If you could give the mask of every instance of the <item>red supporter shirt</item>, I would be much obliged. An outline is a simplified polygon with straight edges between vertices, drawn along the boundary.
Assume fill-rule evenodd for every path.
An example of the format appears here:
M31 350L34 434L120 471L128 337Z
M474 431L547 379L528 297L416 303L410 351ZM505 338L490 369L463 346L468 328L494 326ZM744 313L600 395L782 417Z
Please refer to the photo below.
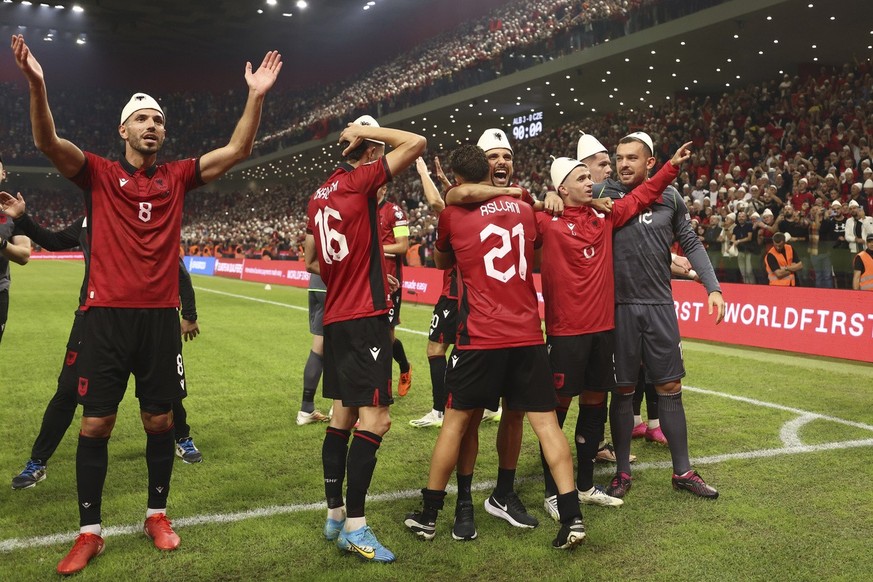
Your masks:
M543 344L537 296L533 281L533 253L535 246L539 246L533 209L529 205L509 196L500 196L479 204L447 207L440 215L436 248L442 252L453 252L459 274L459 312L456 345L457 349L499 349Z
M112 161L85 151L85 166L70 180L84 191L91 257L85 307L148 308L179 307L179 267L178 258L183 207L185 193L202 185L198 159L193 158L137 169L125 160Z
M309 220L306 231L314 236L322 278L328 289L325 300L324 324L363 318L387 313L390 305L384 257L382 251L376 198L378 189L392 178L384 157L380 160L357 167L342 163L310 199L307 212Z
M397 205L385 199L378 205L381 233L381 242L382 246L393 244L397 241L393 230L397 227L408 227L408 221L406 216L402 209ZM385 254L386 272L402 281L402 256L398 254L394 255Z
M552 216L545 213L536 213L538 233L542 239L542 260L541 271L545 309L546 333L551 336L571 336L594 333L614 329L614 307L613 230L622 226L660 198L663 191L678 174L678 168L667 162L657 174L633 190L623 198L614 200L612 213L602 214L588 206L566 207L561 216Z

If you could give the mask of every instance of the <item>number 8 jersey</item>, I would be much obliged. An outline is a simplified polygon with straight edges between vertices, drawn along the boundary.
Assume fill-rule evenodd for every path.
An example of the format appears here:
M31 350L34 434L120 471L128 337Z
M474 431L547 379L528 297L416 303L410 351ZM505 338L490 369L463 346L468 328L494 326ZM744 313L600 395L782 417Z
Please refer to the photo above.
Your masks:
M355 167L342 163L310 199L307 211L308 218L307 233L314 236L321 276L327 287L323 324L375 316L389 312L390 303L385 265L380 239L379 219L377 209L377 190L392 178L384 157L374 162Z
M533 261L534 249L540 246L533 210L530 205L508 196L501 196L482 203L462 206L448 206L440 215L436 247L439 251L454 253L459 275L459 304L457 349L498 349L544 344L538 308L538 299L533 280Z

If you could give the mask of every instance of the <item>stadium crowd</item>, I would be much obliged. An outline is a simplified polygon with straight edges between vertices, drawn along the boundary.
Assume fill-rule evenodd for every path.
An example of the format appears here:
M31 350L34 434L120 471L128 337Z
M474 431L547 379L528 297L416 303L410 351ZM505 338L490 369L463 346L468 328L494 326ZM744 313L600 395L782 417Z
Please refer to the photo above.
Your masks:
M366 113L379 116L439 97L621 36L719 4L724 0L515 0L479 19L474 20L424 43L390 61L348 79L304 90L280 91L266 106L254 157L339 131L349 119ZM238 88L220 92L174 92L161 96L162 107L180 128L167 137L163 150L169 158L183 158L221 145L225 130L241 114L245 96ZM69 87L50 98L59 105L55 117L60 133L98 155L116 156L118 145L108 121L108 113L129 98L129 94L115 90ZM0 135L30 135L28 120L17 113L28 108L27 95L10 82L0 83L0 99L7 106L0 110ZM29 140L10 140L6 163L17 165L45 165L45 160Z
M626 110L551 126L539 137L515 144L515 179L539 198L548 190L548 153L571 151L580 131L596 135L610 150L627 131L642 130L654 137L659 164L664 162L680 143L693 141L695 155L676 181L720 279L728 282L767 283L763 260L775 231L789 231L792 246L805 266L796 279L799 285L851 287L851 258L873 229L873 171L869 146L873 136L873 72L868 61L788 75L719 95L683 95L659 107L641 111ZM315 176L265 190L228 193L195 192L187 198L183 238L190 254L299 259L305 231L305 206L319 178ZM555 40L579 31L568 23L588 22L590 30L603 19L620 21L627 32L678 15L677 3L652 1L579 3L566 0L526 0L507 5L496 15L435 39L402 57L423 62L432 54L452 55L449 64L468 71L471 56L463 54L465 34L478 34L487 29L497 48L486 60L494 64L494 55L511 53L521 37ZM231 91L222 95L183 93L168 96L168 111L202 127L177 133L179 142L166 141L169 158L217 146L214 129L241 113L233 104L241 99ZM409 215L413 250L408 257L410 264L431 265L436 221L424 202L418 176L409 171L392 182L389 194ZM269 111L272 107L328 112L331 123L344 123L348 116L378 106L383 96L367 92L365 79L372 71L346 84L362 91L361 98L346 93L342 101L359 103L353 112L337 109L328 102L315 106L311 100L277 99L268 102L264 118L267 133L296 114L290 111ZM105 136L97 121L124 96L105 94L106 102L79 112L59 108L58 116L80 143L91 143L86 134ZM39 220L48 227L59 227L77 217L77 194L37 192L34 208L40 208ZM400 72L415 69L408 62L394 61L377 68L375 77L395 79L395 96L412 91ZM10 157L21 163L36 155L23 140L10 140ZM12 107L1 114L13 135L27 134L26 117L11 115ZM0 83L0 94L24 108L24 96ZM683 7L688 11L700 9L712 2L703 1ZM58 103L87 102L67 94ZM319 92L321 96L342 93L342 86ZM555 55L564 49L552 44L546 54ZM116 145L106 145L100 153L110 156ZM825 274L833 268L836 282ZM518 35L519 27L535 27ZM427 154L445 157L446 151ZM449 44L459 50L443 50Z
M693 96L650 111L617 113L558 125L536 138L515 145L515 174L519 183L541 198L550 185L547 181L548 152L571 150L580 130L597 136L610 149L628 129L646 130L655 140L659 163L665 162L670 152L686 140L694 142L695 152L688 169L676 181L721 279L730 282L767 283L762 261L775 231L791 232L793 249L803 257L805 267L797 281L802 285L833 286L820 273L832 264L839 288L851 287L851 257L859 246L845 236L846 225L860 224L860 239L873 232L873 169L869 144L873 136L873 79L869 65L863 64L791 78L787 76L717 97ZM223 194L195 193L189 198L183 237L201 253L207 246L213 254L217 243L224 254L251 256L266 254L274 258L297 258L305 227L305 201L318 184L306 179L268 192ZM430 264L436 223L424 204L417 176L409 171L392 182L390 194L409 214L413 243L423 264ZM735 244L734 231L739 224L741 231L752 228L751 240Z

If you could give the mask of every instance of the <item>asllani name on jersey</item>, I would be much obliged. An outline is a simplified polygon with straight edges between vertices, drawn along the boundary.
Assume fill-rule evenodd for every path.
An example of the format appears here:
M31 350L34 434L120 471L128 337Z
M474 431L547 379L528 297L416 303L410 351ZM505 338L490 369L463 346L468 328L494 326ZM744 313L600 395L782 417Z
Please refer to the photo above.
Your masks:
M510 212L520 214L520 210L519 203L511 201L501 200L491 201L481 205L480 208L481 216L485 216L499 212Z

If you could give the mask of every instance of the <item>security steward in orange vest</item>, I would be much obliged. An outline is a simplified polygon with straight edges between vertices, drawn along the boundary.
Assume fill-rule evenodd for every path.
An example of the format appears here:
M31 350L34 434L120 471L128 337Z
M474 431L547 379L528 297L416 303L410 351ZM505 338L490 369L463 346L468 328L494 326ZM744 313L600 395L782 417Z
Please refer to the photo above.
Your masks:
M795 273L803 268L802 262L798 260L791 245L787 244L786 233L776 232L772 238L773 245L765 256L765 266L768 276L770 286L796 286Z
M853 289L858 290L873 291L873 234L868 234L866 238L866 249L857 254L853 261L854 276L853 277Z

